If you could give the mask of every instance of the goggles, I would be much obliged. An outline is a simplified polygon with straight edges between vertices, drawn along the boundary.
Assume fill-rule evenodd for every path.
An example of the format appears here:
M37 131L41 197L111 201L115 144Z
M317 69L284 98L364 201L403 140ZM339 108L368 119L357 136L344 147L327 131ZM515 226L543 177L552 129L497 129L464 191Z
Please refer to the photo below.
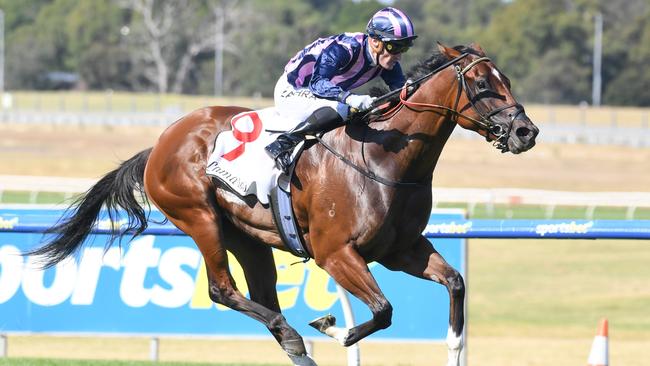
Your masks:
M412 41L386 41L384 47L388 53L392 54L393 55L399 54L407 52L412 45Z

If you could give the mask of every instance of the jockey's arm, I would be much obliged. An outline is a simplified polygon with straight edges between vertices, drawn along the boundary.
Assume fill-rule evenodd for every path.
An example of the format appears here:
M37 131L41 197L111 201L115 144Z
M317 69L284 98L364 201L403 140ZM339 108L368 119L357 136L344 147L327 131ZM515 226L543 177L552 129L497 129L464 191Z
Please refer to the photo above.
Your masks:
M345 48L335 43L323 50L319 58L317 59L309 86L312 93L318 97L343 102L350 92L344 90L340 87L334 84L331 80L334 76L350 62L351 56Z

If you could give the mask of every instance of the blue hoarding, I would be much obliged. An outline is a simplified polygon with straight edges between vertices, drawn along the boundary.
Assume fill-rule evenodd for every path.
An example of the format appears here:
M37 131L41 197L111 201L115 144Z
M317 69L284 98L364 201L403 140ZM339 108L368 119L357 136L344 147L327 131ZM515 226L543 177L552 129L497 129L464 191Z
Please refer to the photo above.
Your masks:
M37 209L0 209L0 227L6 231L0 233L0 332L45 332L196 335L265 336L269 333L263 325L241 314L211 302L207 294L207 282L202 257L192 240L185 236L143 235L130 242L124 241L105 251L107 235L93 235L83 248L79 256L46 271L36 270L35 258L23 257L19 254L38 245L43 236L39 233L12 232L11 228L50 225L63 213L59 210ZM374 263L370 267L384 293L394 307L393 326L374 335L373 339L445 339L447 330L449 298L446 289L442 286L397 272L392 272ZM313 319L331 312L343 326L344 319L335 284L313 261L305 263L285 252L274 251L278 275L277 289L283 313L289 322L304 336L321 336L306 324ZM465 273L463 239L435 239L435 246L452 266ZM352 298L352 306L357 324L367 320L372 316L364 304ZM231 255L231 270L240 290L247 293L243 272ZM462 213L433 213L431 220L462 220ZM152 220L163 219L159 212L152 212ZM112 223L100 220L98 228L107 227ZM152 225L155 232L169 227Z
M558 219L552 220L503 220L477 219L473 220L452 221L446 220L430 220L424 232L425 236L431 238L437 237L454 238L524 238L547 239L650 239L650 220L562 220Z

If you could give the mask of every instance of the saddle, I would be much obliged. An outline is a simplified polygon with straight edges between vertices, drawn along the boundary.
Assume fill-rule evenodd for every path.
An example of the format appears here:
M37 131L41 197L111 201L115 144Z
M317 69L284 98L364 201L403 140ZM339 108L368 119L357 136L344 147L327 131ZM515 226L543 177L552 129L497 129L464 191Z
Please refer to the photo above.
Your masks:
M258 201L263 207L271 209L279 234L291 253L302 258L309 259L310 257L296 223L291 201L290 183L297 159L306 146L305 142L299 143L293 151L288 175L283 174L276 166L274 161L264 152L264 147L274 141L277 135L292 126L287 126L286 121L282 121L273 107L260 110L243 112L231 118L231 130L220 132L216 139L214 147L207 164L206 173L221 187L234 194L252 208Z

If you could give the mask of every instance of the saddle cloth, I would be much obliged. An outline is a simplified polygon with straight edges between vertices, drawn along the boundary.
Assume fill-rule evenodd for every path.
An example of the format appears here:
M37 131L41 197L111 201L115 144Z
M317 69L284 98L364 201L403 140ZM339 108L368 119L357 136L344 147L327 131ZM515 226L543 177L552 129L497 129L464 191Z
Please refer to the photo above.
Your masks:
M299 121L289 121L281 119L274 106L260 110L243 112L231 118L231 130L222 132L217 136L214 149L208 160L206 172L209 176L215 177L242 197L254 195L262 205L268 205L270 191L277 183L278 178L282 173L276 166L274 162L263 148L273 142L279 133L293 128Z

